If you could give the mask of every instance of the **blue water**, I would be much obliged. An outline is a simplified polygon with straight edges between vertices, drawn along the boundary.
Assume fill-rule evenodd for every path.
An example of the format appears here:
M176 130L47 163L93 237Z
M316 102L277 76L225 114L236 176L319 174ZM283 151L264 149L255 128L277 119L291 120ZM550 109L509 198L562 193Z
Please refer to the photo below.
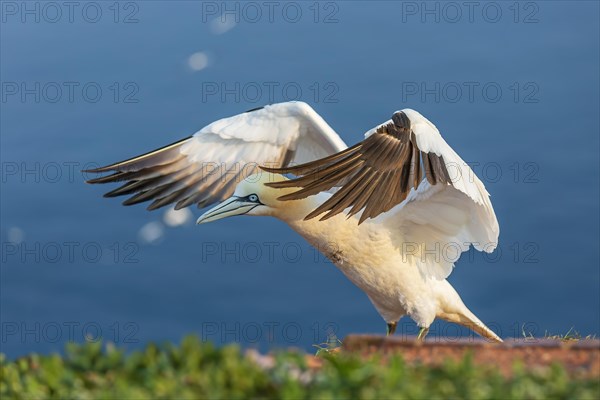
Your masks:
M149 2L120 3L117 14L112 2L81 3L72 13L28 3L33 15L19 2L3 2L0 45L2 93L0 124L2 171L1 212L1 351L12 357L35 351L47 353L61 350L65 342L103 339L131 349L152 341L177 341L190 332L220 344L235 342L263 349L288 345L309 349L332 334L384 332L384 324L365 295L281 222L267 218L238 218L200 226L189 223L172 229L163 222L164 211L148 213L143 206L123 208L118 200L101 198L107 188L86 185L79 169L120 160L183 138L211 121L271 102L298 98L311 103L348 143L355 143L367 129L389 118L393 111L407 107L418 109L438 126L449 143L472 166L490 191L501 228L499 251L488 257L476 252L463 255L450 279L470 308L504 337L520 336L522 329L531 334L564 333L572 327L583 335L600 333L599 214L599 7L597 2L510 2L479 3L472 13L459 3L383 2L294 3L277 5L271 17L262 3L229 3L225 24L209 22L223 11L221 2ZM139 229L151 222L163 235L151 244L141 239ZM435 323L431 335L452 336L466 333L451 325ZM407 319L399 330L414 334L416 327ZM196 71L187 60L198 51Z

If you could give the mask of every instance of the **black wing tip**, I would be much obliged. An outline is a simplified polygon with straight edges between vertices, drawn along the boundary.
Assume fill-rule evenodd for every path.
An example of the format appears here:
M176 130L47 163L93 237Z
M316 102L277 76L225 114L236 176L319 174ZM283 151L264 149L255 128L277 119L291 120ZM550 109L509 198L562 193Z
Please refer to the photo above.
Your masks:
M294 180L287 180L285 181L265 182L264 185L271 188L279 189L286 188L299 187L295 182Z
M296 193L296 192L293 193L284 195L277 197L277 200L280 201L287 201L296 200L300 200L308 196L300 197L295 197Z
M289 173L293 173L294 169L293 167L282 167L284 168L276 167L270 167L259 165L259 168L265 172L270 173L283 175Z
M112 164L96 168L88 169L81 170L81 173L99 173L111 171L114 171L118 163L116 164Z
M269 167L261 165L259 165L259 168L265 172L274 173L280 170L280 168L274 167Z
M247 113L248 113L260 110L265 108L265 106L261 106L257 107L250 109L244 112Z
M111 183L116 181L114 178L119 174L119 170L113 174L85 180L85 184L92 184ZM86 169L79 171L83 174L98 174L117 170L114 167L115 163L110 165L91 169Z
M150 155L154 153L158 153L171 147L176 147L174 146L180 145L194 137L191 134L190 136L183 138L171 143L137 156L118 162L110 164L105 166L94 168L89 169L81 170L82 173L99 173L111 171L117 171L120 166L125 165L140 158Z
M123 201L122 204L124 206L130 206L142 203L149 200L146 199L142 200L136 199L137 195L132 197L131 197Z
M124 191L125 187L121 186L108 192L104 194L103 195L104 198L112 198L121 196L129 194L131 194L131 192Z
M396 111L392 116L392 121L396 127L403 129L411 129L411 122L407 115L402 111Z
M149 211L153 211L167 205L168 204L155 204L154 202L152 203L146 207L146 210Z
M377 133L389 135L399 140L405 141L410 139L412 130L411 126L411 122L407 115L402 111L397 111L392 115L391 122L382 125L377 129Z
M118 182L119 180L122 175L121 171L113 174L90 179L86 180L85 182L89 184L94 184L109 183Z
M140 194L137 194L124 200L121 204L124 206L128 207L136 205L147 202L153 199L149 198L141 198ZM147 211L153 211L160 208L172 203L162 204L157 204L155 200L154 202L150 203L146 208ZM106 198L111 198L121 196L127 193L120 193L112 194L112 192L108 192L102 196Z

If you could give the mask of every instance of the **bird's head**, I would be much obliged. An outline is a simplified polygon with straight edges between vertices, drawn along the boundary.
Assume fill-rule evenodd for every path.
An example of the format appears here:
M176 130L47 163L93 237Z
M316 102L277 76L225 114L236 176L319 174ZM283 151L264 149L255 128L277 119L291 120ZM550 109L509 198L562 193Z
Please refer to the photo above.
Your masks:
M279 216L284 208L286 212L292 211L295 207L292 203L298 203L295 201L281 201L277 198L292 191L294 189L277 189L266 186L265 183L277 182L287 180L285 176L262 171L262 172L249 176L238 183L233 195L209 210L197 219L198 224L210 222L227 217L238 215L264 215Z

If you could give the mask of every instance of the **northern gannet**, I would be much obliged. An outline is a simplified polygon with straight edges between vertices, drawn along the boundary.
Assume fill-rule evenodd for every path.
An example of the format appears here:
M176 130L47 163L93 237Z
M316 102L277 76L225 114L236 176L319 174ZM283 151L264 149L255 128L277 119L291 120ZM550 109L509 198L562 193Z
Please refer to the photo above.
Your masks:
M424 338L435 317L466 326L488 339L497 342L503 341L470 311L447 280L456 260L473 245L477 250L491 252L497 245L499 227L487 190L471 169L444 140L435 126L417 111L406 109L393 113L391 119L366 132L364 140L349 148L335 132L307 103L287 102L267 106L213 122L186 139L131 159L88 171L96 173L113 172L109 175L89 180L88 183L127 182L122 186L109 192L105 196L133 195L122 204L130 205L152 200L149 210L175 203L175 210L195 204L200 208L220 202L197 219L200 224L235 215L273 216L282 220L331 260L354 284L364 291L387 324L387 334L393 334L399 319L407 314L420 327L419 338ZM295 176L289 180L284 174Z

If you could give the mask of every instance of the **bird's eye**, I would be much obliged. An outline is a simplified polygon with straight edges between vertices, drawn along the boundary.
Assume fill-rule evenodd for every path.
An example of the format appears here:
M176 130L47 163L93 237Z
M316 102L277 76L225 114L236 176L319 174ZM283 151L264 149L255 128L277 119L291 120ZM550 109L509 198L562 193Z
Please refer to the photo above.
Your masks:
M255 202L258 201L258 196L255 194L251 194L253 195L249 195L248 198L251 202Z

